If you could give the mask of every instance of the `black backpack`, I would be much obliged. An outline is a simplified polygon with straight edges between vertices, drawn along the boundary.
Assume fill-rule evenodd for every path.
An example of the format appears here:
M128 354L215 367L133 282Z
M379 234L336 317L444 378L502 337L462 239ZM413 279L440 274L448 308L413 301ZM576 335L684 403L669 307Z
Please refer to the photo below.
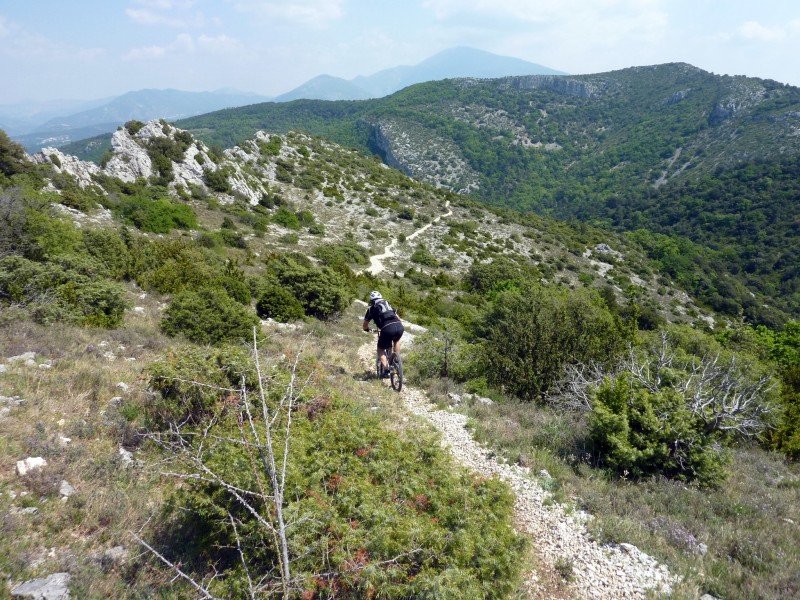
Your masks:
M378 299L373 304L373 308L372 315L378 327L382 327L387 321L395 318L397 314L395 309L393 309L389 303L384 299Z

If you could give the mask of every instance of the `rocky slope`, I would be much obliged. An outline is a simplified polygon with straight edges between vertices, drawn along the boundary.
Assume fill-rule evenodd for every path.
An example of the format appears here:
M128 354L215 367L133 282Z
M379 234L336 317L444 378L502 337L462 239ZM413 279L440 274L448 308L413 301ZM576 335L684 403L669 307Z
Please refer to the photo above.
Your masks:
M286 235L293 234L294 248L310 255L315 247L324 243L353 241L377 255L393 242L391 255L384 259L385 270L403 277L411 268L433 277L438 273L460 277L474 262L486 262L502 256L540 266L547 278L570 285L613 286L621 297L628 285L634 285L670 320L709 319L684 292L664 285L641 252L612 234L589 230L582 233L561 224L531 216L520 220L502 212L493 212L443 190L413 181L382 164L333 143L302 134L275 135L259 132L250 140L215 157L206 145L194 139L186 147L181 160L171 161L170 195L201 207L211 199L220 204L252 212L267 198L279 198L297 209L310 211L317 223L324 224L324 232L292 231L273 223L262 236L248 235L248 243L257 256L276 245L286 247ZM31 157L38 163L50 163L56 172L73 177L81 187L92 187L104 195L101 175L131 182L156 176L152 148L159 140L177 144L187 133L161 121L151 121L137 129L120 128L113 136L113 151L102 167L64 154L57 149L47 148ZM225 192L209 186L209 172L223 175ZM466 168L448 175L468 181L471 176ZM431 256L422 262L414 253L422 248ZM431 225L412 238L411 234L427 223ZM431 143L430 152L440 151Z

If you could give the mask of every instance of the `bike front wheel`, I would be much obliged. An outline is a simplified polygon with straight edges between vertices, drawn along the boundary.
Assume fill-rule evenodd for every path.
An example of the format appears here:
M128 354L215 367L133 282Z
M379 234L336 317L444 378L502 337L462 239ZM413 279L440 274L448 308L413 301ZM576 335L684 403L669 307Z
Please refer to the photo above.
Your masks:
M403 383L403 374L402 361L399 355L395 355L391 365L390 376L391 388L398 392L401 391Z

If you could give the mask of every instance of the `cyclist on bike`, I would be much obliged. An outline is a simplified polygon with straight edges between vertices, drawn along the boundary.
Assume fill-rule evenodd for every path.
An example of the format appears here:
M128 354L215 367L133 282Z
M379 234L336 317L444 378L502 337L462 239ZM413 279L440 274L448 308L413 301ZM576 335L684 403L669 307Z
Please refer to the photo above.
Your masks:
M377 355L383 370L383 377L387 378L389 374L388 363L384 350L392 348L395 353L399 353L400 345L400 340L404 332L404 327L396 312L382 296L379 291L371 291L370 296L369 306L364 317L362 327L364 331L370 331L369 322L373 320L380 331L377 343Z

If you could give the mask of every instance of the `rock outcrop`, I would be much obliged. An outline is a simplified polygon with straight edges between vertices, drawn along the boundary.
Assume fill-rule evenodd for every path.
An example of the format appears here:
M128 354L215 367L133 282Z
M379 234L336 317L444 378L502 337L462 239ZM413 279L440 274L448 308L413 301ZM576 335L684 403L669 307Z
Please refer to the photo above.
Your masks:
M54 148L46 148L32 155L31 159L38 164L50 163L57 172L72 176L83 189L93 186L97 175L103 174L129 183L141 178L148 179L158 174L148 149L152 141L162 137L174 140L183 131L154 119L132 133L127 127L120 127L111 137L111 158L101 167L91 162L83 161L65 154ZM265 190L259 178L274 179L274 173L265 168L256 175L246 172L242 165L249 165L251 169L257 171L258 148L257 143L253 142L254 154L237 147L226 151L221 161L215 162L205 145L198 141L194 141L185 150L180 161L172 161L170 190L198 188L210 193L203 177L207 171L225 170L230 193L219 193L221 203L232 202L234 196L245 198L252 204L258 203ZM256 142L270 138L260 131L256 136Z

